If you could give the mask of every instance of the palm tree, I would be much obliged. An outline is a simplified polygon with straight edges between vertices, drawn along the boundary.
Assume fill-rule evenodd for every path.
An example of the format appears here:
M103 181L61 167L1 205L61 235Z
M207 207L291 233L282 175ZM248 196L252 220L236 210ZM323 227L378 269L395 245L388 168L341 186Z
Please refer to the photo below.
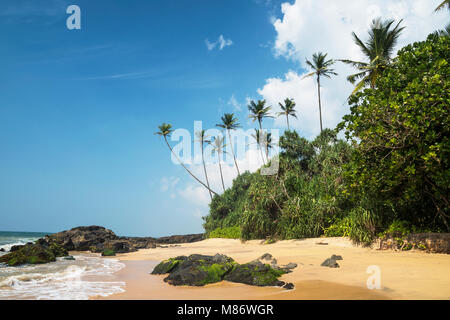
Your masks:
M237 123L238 119L234 117L234 113L226 113L221 117L222 123L220 124L215 125L217 126L226 129L229 139L231 149L235 165L239 176L240 174L235 155L234 151L230 132L231 130L235 130L240 127L239 123Z
M177 159L178 161L187 172L196 180L211 192L217 195L217 193L213 191L204 183L195 176L183 163L179 158L177 154L174 153L172 148L168 142L167 137L171 135L172 131L173 133L172 126L169 124L164 123L159 126L158 127L159 131L154 133L163 137L168 147L172 153Z
M450 10L450 0L444 0L435 10L435 12L439 11L445 7L447 7L448 10Z
M265 164L265 162L262 150L263 140L264 139L263 134L264 134L262 130L258 129L253 129L255 130L255 134L250 135L255 139L255 143L257 144L260 151L261 158L264 166Z
M262 122L263 118L272 117L269 114L271 107L269 106L265 107L266 101L264 100L260 100L256 103L252 100L248 106L248 111L249 109L250 113L249 117L252 118L253 122L257 120L258 121L260 130L262 130Z
M382 22L380 18L379 18L373 20L369 30L369 38L365 43L353 32L352 34L355 42L359 47L369 62L361 62L342 59L341 61L351 65L358 69L358 73L349 76L347 78L353 85L357 80L361 79L352 93L352 95L358 91L366 85L370 85L371 89L375 88L376 79L381 75L386 66L390 63L392 54L399 37L404 27L400 27L402 20L392 29L391 28L394 22L393 18Z
M265 136L265 142L266 154L267 164L269 161L269 152L270 150L273 146L271 133L267 133Z
M225 153L225 150L226 146L224 143L224 138L221 136L217 136L212 143L213 145L212 154L217 153L218 157L218 161L221 178L221 180L224 192L225 192L225 187L223 177L221 162L221 158L223 153Z
M333 60L326 60L327 54L322 54L324 53L321 52L313 54L312 58L312 62L307 59L306 64L310 66L314 71L304 77L308 77L316 75L317 84L318 90L319 112L320 118L320 127L321 133L323 129L322 120L321 104L320 85L320 76L324 76L331 79L331 75L338 75L334 71L334 69L329 68L336 62Z
M278 116L286 115L284 116L286 116L288 131L290 130L289 125L289 116L291 116L297 118L295 108L296 104L293 100L293 99L286 98L284 101L284 105L281 103L279 103L279 104L281 108L282 112L278 112Z
M208 177L207 173L206 166L204 158L204 148L205 144L209 144L210 142L210 140L208 140L208 136L205 134L205 130L201 130L201 131L196 132L197 142L199 142L201 147L201 150L202 160L205 176L211 200L213 199L211 191Z

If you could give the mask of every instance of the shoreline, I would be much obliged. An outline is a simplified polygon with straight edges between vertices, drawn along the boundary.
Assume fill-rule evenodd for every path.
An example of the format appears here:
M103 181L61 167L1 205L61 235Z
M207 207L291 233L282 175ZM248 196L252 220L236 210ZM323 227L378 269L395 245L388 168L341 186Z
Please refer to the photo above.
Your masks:
M104 297L94 297L90 299L114 300L118 299L181 300L206 300L210 299L233 300L257 299L262 300L292 299L296 300L321 299L440 299L450 299L450 256L446 254L433 254L414 251L402 252L370 249L355 246L347 238L312 238L308 239L279 241L273 244L261 244L261 240L252 240L244 243L239 240L227 239L210 239L163 248L143 249L131 253L119 254L114 257L127 266L113 275L116 281L126 282L125 292ZM279 264L297 263L298 267L291 273L283 275L280 280L294 283L294 290L271 287L256 287L224 281L200 287L176 287L163 282L164 276L149 275L156 264L163 260L180 255L189 255L194 253L212 255L219 253L227 255L239 263L245 263L253 260L266 253L270 253L277 259ZM371 274L366 273L368 266L379 266L381 273L381 289L368 290L366 283ZM343 260L339 262L340 268L333 269L319 266L320 264L333 254L342 255Z

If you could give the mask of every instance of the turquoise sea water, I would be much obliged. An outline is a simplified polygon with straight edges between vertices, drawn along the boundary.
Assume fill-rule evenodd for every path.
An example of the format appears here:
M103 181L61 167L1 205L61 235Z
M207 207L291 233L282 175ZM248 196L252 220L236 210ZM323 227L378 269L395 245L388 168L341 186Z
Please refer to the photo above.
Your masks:
M0 231L0 248L4 248L7 252L9 250L11 246L16 245L26 244L28 242L32 242L50 233L40 232L18 232L4 231Z

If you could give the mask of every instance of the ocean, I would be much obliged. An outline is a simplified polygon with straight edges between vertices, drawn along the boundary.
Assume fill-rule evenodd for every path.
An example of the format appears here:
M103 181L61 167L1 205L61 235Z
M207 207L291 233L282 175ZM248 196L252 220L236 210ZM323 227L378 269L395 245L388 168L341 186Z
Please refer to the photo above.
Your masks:
M115 258L103 258L98 254L81 253L73 255L76 260L67 260L57 257L57 261L46 264L10 267L4 264L0 264L0 300L10 299L41 300L85 300L95 296L106 296L117 293L124 292L125 283L114 281L114 273L126 266ZM7 252L0 252L0 255L7 254L12 246L34 241L49 233L29 232L8 232L0 231L0 247Z

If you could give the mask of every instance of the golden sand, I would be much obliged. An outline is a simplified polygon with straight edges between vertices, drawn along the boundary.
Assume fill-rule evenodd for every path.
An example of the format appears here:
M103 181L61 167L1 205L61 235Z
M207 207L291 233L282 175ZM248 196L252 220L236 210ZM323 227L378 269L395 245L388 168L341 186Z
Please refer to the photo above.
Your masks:
M223 239L212 239L165 248L145 249L130 253L117 255L119 259L127 265L115 275L115 280L126 282L125 292L101 299L187 299L191 300L218 299L369 299L450 299L450 255L415 252L382 251L354 246L347 238L321 238L313 239L280 241L273 244L262 244L258 239L243 243L239 240ZM224 281L202 287L175 287L163 282L164 276L149 275L159 261L176 256L194 254L194 253L212 255L219 253L230 256L239 263L245 263L253 260L268 252L282 265L292 262L299 264L291 273L283 275L280 280L294 283L295 289L289 290L273 287L256 287ZM367 273L368 266L378 266L380 271L381 288L369 290L367 286L367 279L372 275ZM326 268L319 265L332 254L341 255L344 259L338 262L341 268Z

